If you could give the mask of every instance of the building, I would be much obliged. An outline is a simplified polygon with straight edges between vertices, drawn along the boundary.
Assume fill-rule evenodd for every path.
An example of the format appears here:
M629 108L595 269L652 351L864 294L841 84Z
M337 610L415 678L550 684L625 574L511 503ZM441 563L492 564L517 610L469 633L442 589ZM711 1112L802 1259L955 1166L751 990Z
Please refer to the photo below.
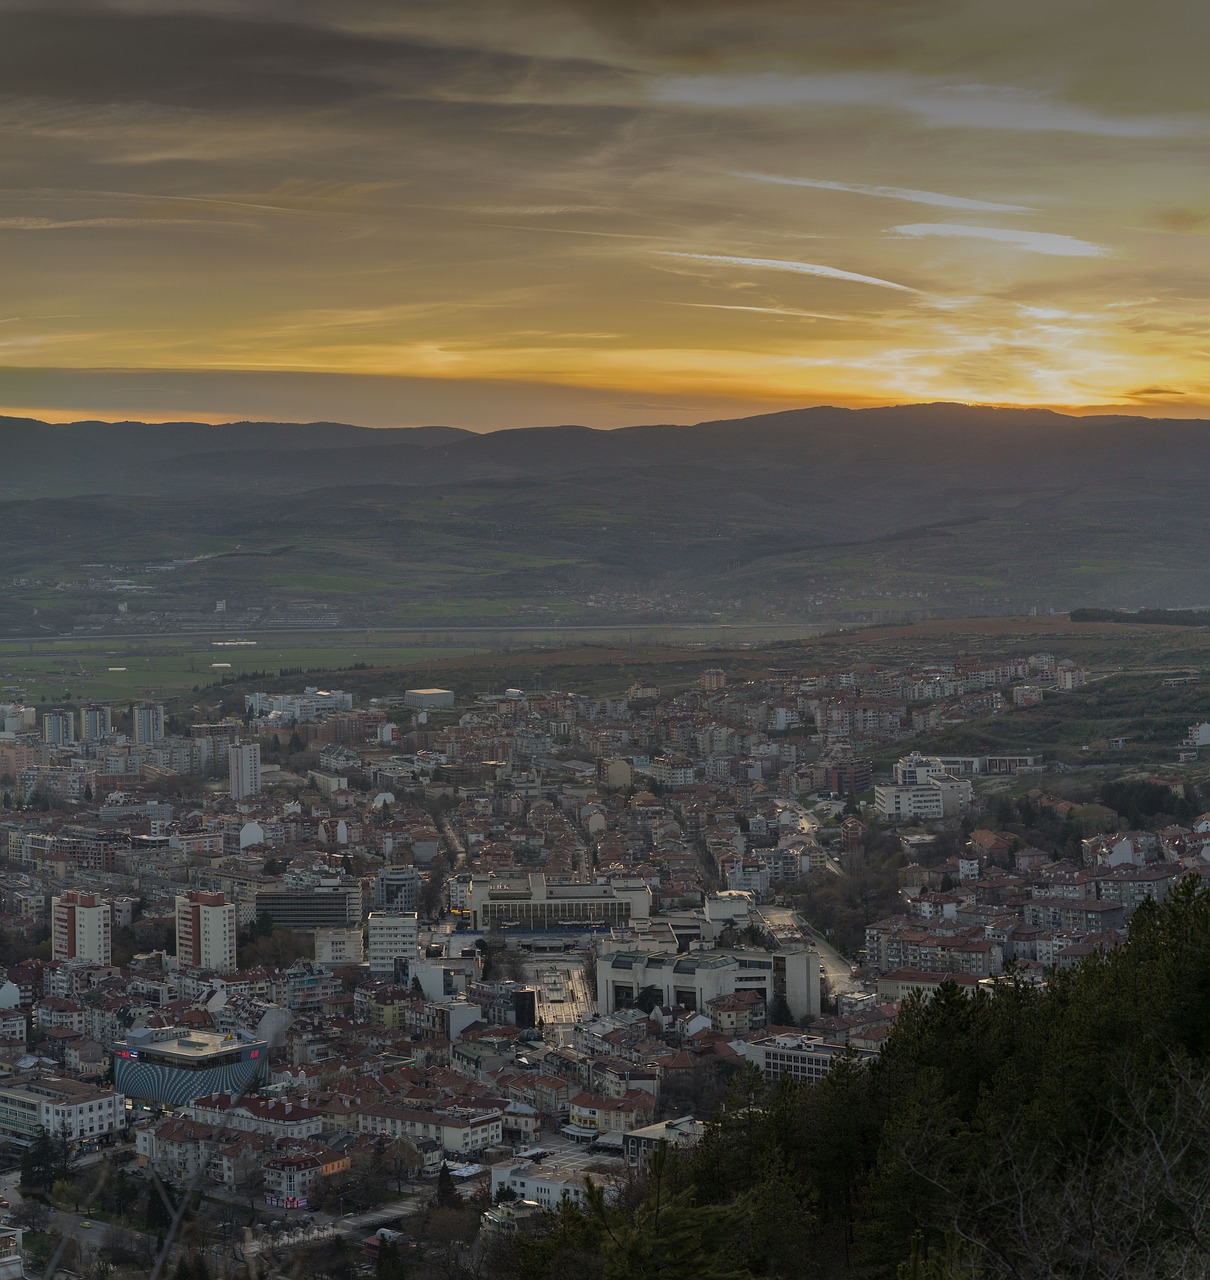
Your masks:
M319 928L314 931L315 964L332 968L359 965L365 962L365 941L363 931L360 927L344 928Z
M292 929L343 928L360 922L362 918L362 898L360 885L337 883L258 891L255 896L255 915L268 915L274 923Z
M0 1280L22 1280L25 1274L22 1251L23 1232L19 1229L9 1227L0 1229Z
M922 782L916 785L878 786L874 789L875 811L884 819L892 822L921 820L936 821L960 816L968 812L973 798L973 788L970 780L957 778L944 773L933 773L925 776Z
M57 1077L17 1077L0 1084L0 1136L22 1147L27 1146L42 1132L53 1135L64 1135L77 1146L97 1146L111 1142L126 1123L125 1098L115 1089Z
M544 931L571 930L583 931L587 928L617 926L651 919L652 893L643 880L615 878L608 883L553 883L542 873L513 872L472 878L467 896L472 930L517 929Z
M148 745L161 741L165 736L165 718L163 705L147 702L132 706L133 738L137 745Z
M651 1155L662 1141L670 1148L681 1149L694 1147L705 1134L706 1124L690 1116L655 1123L627 1131L623 1138L623 1153L629 1168L644 1168Z
M830 1043L809 1035L792 1033L761 1036L742 1044L742 1054L755 1064L768 1082L788 1075L792 1080L818 1083L832 1068L837 1060L846 1054L855 1055L859 1061L869 1061L877 1056L875 1051Z
M454 706L455 699L453 691L436 688L406 690L404 696L404 705L409 708L419 710L449 709Z
M84 960L106 966L111 963L112 916L110 905L96 894L70 890L52 898L51 914L52 956L55 960Z
M402 976L404 968L410 966L418 957L418 915L413 912L374 912L369 913L367 921L367 951L371 977L397 978Z
M252 1082L266 1075L268 1060L268 1043L234 1034L222 1035L212 1032L188 1030L177 1027L165 1033L149 1029L133 1030L114 1045L115 1086L123 1095L143 1101L181 1107L215 1093L243 1093Z
M83 741L88 742L101 740L112 735L112 719L110 706L103 704L91 704L80 708L80 736Z
M706 1012L709 1003L719 997L741 992L758 992L768 1009L779 996L784 997L795 1020L820 1014L819 961L817 952L805 948L774 952L708 949L704 948L681 954L675 952L613 951L600 956L597 963L597 1006L602 1016L633 1007L644 989L655 989L657 1004Z
M232 972L237 968L236 955L237 911L236 905L227 903L224 894L192 890L175 898L177 954L178 962L183 967L210 969L220 973Z
M228 767L230 792L232 800L237 802L260 792L262 787L261 768L261 751L259 743L241 743L228 747Z
M535 1202L547 1210L555 1209L564 1198L582 1207L586 1202L584 1173L580 1170L565 1169L527 1162L506 1162L492 1167L492 1202L497 1200L502 1189L510 1189L517 1199ZM604 1189L607 1199L616 1198L617 1188L606 1176ZM593 1181L600 1183L601 1177L594 1177Z
M72 744L76 741L75 726L75 717L71 711L60 709L55 709L46 712L43 718L42 729L42 741L47 744L57 746L64 746Z

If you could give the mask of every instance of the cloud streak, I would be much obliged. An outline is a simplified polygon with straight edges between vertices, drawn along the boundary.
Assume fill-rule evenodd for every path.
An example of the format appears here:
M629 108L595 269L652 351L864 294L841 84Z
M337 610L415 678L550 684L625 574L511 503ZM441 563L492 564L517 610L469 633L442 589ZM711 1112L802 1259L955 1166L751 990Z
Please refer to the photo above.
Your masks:
M901 224L891 229L898 235L915 238L934 237L971 239L999 242L1027 252L1052 256L1075 257L1103 257L1112 254L1108 247L1065 235L1027 230L944 223Z
M974 199L934 192L900 187L845 183L807 178L758 173L740 172L733 176L745 179L775 185L802 187L895 200L930 206L977 212L1025 213L1034 211L1031 206Z
M787 272L868 285L908 293L921 292L912 287L877 277L856 273L826 265L789 260L673 251L661 251L661 256L673 258Z

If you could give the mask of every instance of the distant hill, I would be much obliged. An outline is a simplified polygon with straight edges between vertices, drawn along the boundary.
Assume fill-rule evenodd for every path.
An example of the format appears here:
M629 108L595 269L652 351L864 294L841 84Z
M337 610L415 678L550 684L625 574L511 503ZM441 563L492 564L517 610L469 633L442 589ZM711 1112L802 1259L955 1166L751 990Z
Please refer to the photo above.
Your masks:
M1206 422L1113 416L1075 418L1049 412L936 404L860 410L821 407L690 426L650 425L605 431L567 425L479 434L448 427L368 429L337 423L78 423L54 426L27 419L0 419L0 520L6 533L0 574L49 580L82 579L89 563L136 569L147 561L213 556L156 581L160 612L178 613L212 597L319 600L358 622L522 618L539 609L561 618L632 617L886 618L1026 608L1196 606L1210 600L1210 529L1203 514L1203 477L1210 472L1210 431ZM34 606L34 595L0 604L0 629L21 632L37 607L59 627L75 616L103 617L110 599L76 596L74 587Z

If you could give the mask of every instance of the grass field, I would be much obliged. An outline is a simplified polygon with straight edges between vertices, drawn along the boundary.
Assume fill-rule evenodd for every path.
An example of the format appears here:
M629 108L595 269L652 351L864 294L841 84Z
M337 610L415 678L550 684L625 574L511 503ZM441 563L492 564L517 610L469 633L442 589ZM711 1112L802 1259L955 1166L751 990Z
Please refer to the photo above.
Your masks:
M363 663L371 667L397 667L478 652L473 646L427 646L404 643L371 633L339 637L328 634L259 638L255 643L235 645L201 638L55 639L28 642L0 641L0 698L20 696L31 700L118 701L128 698L167 698L255 671L265 671L274 677L283 669L334 671Z

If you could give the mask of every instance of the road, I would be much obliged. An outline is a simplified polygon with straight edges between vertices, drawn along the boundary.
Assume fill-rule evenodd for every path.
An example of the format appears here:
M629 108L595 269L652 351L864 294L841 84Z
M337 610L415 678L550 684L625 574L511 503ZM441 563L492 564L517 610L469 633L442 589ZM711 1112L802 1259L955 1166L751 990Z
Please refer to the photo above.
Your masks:
M788 907L762 906L759 912L776 936L779 930L795 928L814 946L820 957L821 972L827 979L832 995L861 992L861 983L852 975L850 962L846 959L816 930L797 913Z

